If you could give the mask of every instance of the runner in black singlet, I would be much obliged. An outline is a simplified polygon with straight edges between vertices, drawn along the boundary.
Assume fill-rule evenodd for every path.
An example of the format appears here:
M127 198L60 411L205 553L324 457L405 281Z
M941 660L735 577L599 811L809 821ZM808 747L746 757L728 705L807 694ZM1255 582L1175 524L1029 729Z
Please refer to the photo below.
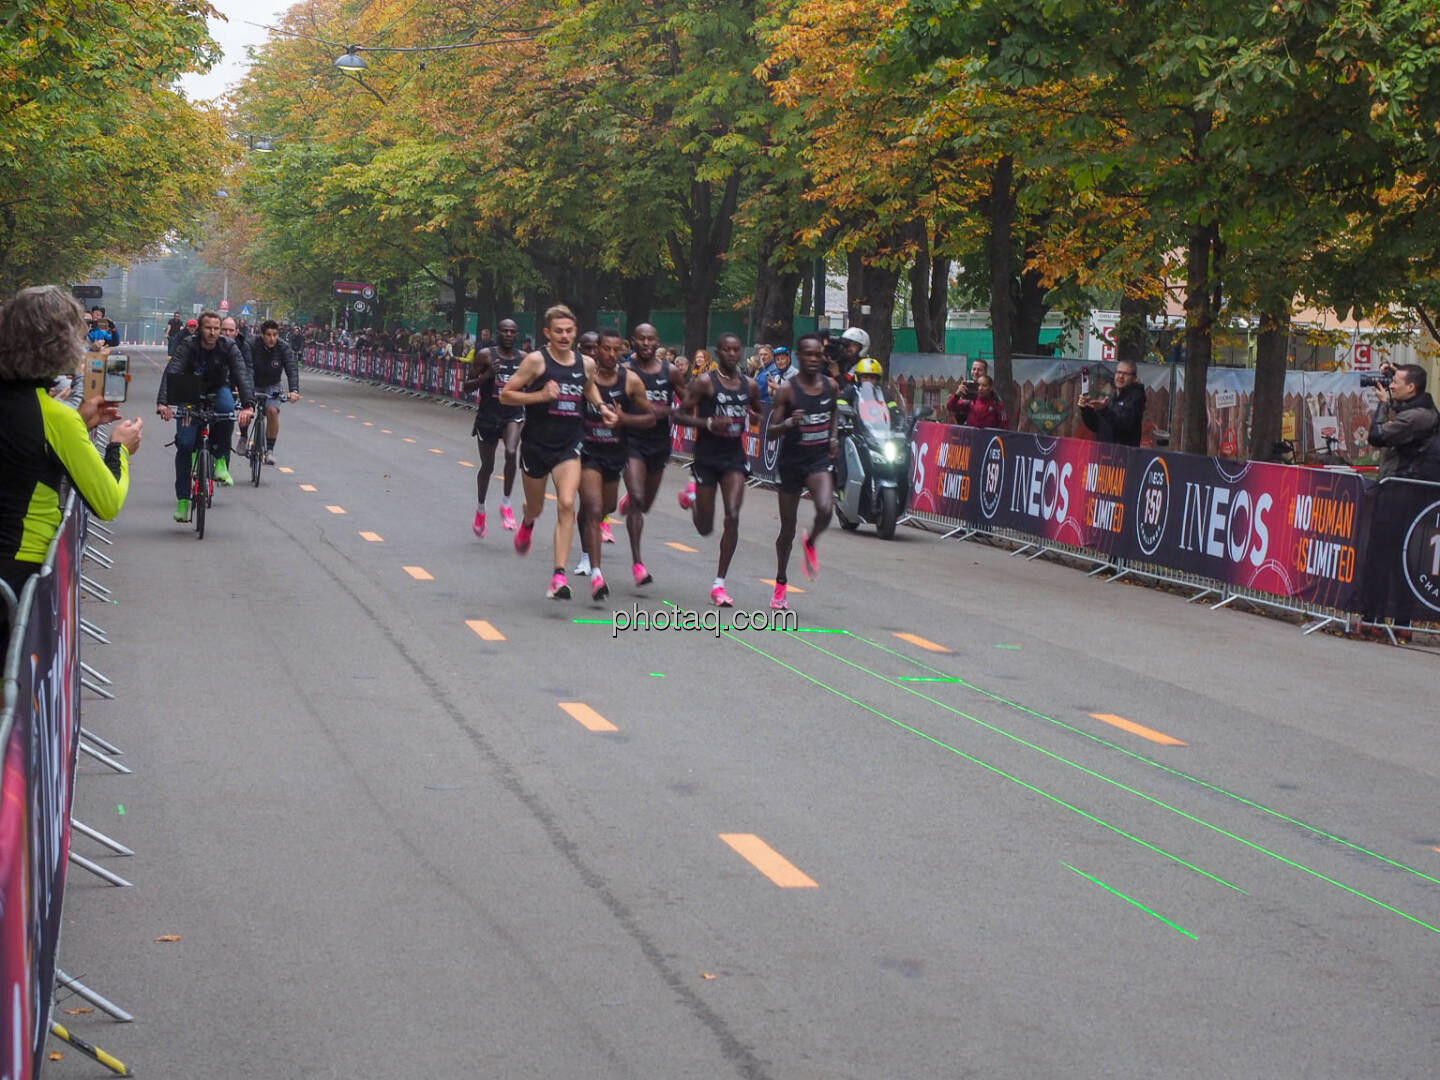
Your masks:
M619 481L626 464L626 443L631 433L653 426L654 420L640 376L620 365L624 339L616 329L600 330L592 381L603 405L597 407L587 402L580 488L581 509L579 519L584 554L576 572L591 575L592 601L600 601L610 594L601 572L602 524L605 515L615 509Z
M656 418L655 426L629 431L625 477L626 494L621 498L618 512L625 517L631 547L634 579L637 586L648 584L654 579L642 563L641 548L645 514L650 510L658 493L671 452L672 430L670 419L674 402L684 397L685 383L677 367L657 355L658 335L653 325L642 323L634 328L631 339L633 351L627 366L642 380L650 406Z
M716 488L720 489L724 505L724 524L721 538L717 576L711 590L711 602L720 607L733 607L733 601L726 592L724 580L738 542L739 515L749 469L744 440L751 419L761 416L758 386L738 369L742 346L737 334L722 334L716 343L717 369L693 380L687 388L683 407L672 415L673 421L696 429L695 453L691 468L694 480L680 495L680 506L691 510L697 532L704 537L713 531Z
M542 327L548 346L527 355L499 397L503 406L525 406L526 418L521 437L520 462L525 499L522 520L515 539L515 551L524 556L530 549L535 522L543 509L547 477L553 479L557 504L557 523L554 536L554 570L547 596L556 599L571 599L564 569L574 531L576 500L581 468L579 457L584 434L583 402L601 403L592 381L593 362L571 349L577 333L573 313L561 304L547 310Z
M803 488L810 489L815 513L811 530L802 536L803 568L807 578L819 574L815 542L832 520L834 491L834 461L838 453L837 416L838 386L822 370L825 360L823 343L818 335L805 334L797 341L798 375L779 389L773 402L769 430L783 432L779 458L779 501L780 529L776 542L777 565L776 584L770 607L779 611L787 607L787 569L796 529L797 512Z
M503 405L498 397L515 373L524 356L515 349L518 327L514 320L504 319L498 325L495 344L477 348L471 376L463 382L462 388L467 393L479 390L479 402L472 434L477 438L480 460L477 476L478 506L472 528L478 538L486 535L486 495L493 472L497 443L503 438L505 448L501 516L503 529L513 530L517 527L510 501L515 478L521 429L525 418L524 408Z

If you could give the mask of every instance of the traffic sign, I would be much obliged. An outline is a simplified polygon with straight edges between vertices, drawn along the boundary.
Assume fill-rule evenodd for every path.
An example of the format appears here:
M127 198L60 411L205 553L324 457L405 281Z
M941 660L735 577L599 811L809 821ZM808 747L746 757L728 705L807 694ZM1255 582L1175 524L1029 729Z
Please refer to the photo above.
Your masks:
M356 313L364 313L368 311L368 306L364 300L355 300L352 305L353 309Z
M374 300L377 295L377 288L373 283L340 281L333 281L333 288L334 296L338 298L345 297L357 297L369 301Z
M230 311L230 305L228 299L222 299L219 310L223 313Z
M98 300L102 298L103 294L103 287L94 285L78 285L72 287L72 295L78 299Z
M252 308L247 304L242 306L240 314L244 318L250 318L252 315Z

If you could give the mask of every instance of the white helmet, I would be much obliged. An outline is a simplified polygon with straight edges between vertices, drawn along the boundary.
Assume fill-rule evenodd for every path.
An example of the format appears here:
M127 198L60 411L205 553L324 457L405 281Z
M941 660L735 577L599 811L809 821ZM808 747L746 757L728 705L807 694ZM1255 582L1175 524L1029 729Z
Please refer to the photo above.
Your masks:
M870 336L863 329L853 326L846 329L841 335L841 340L858 343L861 355L868 353L870 346Z

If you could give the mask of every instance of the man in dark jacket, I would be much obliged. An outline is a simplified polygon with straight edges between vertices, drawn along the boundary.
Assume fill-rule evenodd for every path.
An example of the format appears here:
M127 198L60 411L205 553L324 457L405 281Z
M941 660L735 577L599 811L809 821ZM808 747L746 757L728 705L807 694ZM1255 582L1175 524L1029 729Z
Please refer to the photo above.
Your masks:
M220 334L221 318L217 312L207 311L200 315L198 333L186 341L175 357L171 359L162 377L157 398L157 411L166 422L175 417L174 405L198 405L195 389L214 398L213 410L222 414L235 410L237 393L242 407L238 416L240 423L247 423L253 413L254 393L250 374L237 346ZM197 425L189 425L182 419L177 425L175 462L177 505L175 521L188 521L191 475L191 461L199 429ZM233 486L228 464L234 421L221 419L210 426L210 449L215 459L215 479L225 486ZM170 385L172 379L176 380L176 397L172 400Z
M1113 392L1101 403L1088 395L1081 395L1077 402L1080 418L1087 428L1094 432L1096 441L1131 446L1140 446L1146 403L1146 391L1139 381L1136 366L1128 361L1120 361L1116 366Z
M273 451L278 437L280 406L286 396L291 403L299 399L298 365L290 345L281 339L278 322L267 320L261 326L259 338L253 344L250 357L252 374L257 397L263 396L266 422L266 443L265 464L275 465ZM288 395L282 394L282 377L288 386Z

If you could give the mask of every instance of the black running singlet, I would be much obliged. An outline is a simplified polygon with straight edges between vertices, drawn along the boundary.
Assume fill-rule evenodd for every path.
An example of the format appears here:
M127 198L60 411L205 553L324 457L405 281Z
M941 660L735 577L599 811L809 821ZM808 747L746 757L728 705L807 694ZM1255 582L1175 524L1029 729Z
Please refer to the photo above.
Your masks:
M584 444L587 451L605 451L623 446L629 432L624 428L605 425L597 408L587 401L584 406L585 416ZM630 411L626 408L630 403L626 390L628 371L620 366L615 384L608 387L596 382L602 401L618 412Z
M496 425L514 420L524 419L524 407L503 405L498 396L514 375L524 357L522 353L512 349L509 359L501 355L497 346L489 346L493 374L492 378L480 386L478 416L485 422Z
M584 357L577 352L572 353L572 362L569 366L558 363L545 347L540 350L545 366L544 371L526 388L527 392L538 392L551 380L559 385L559 397L553 401L542 401L525 406L526 420L522 435L525 444L548 452L563 453L577 448L583 440L584 432L583 410L585 382Z
M742 373L738 375L739 385L736 389L727 388L721 381L718 370L708 373L714 392L701 398L697 406L697 415L703 419L713 416L723 418L725 423L716 423L714 432L703 426L696 428L695 457L696 461L727 462L745 458L743 437L748 429L748 407L750 396L750 380Z
M669 362L662 362L658 372L648 373L642 370L633 359L627 367L635 372L644 385L647 399L653 404L668 405L674 393ZM672 444L672 426L668 419L662 422L658 421L653 427L636 429L627 432L630 448L642 450L646 455L668 451Z
M832 420L836 407L836 398L830 378L822 378L822 389L817 395L803 391L798 377L789 382L789 391L792 396L792 412L799 417L799 427L785 430L781 450L785 458L799 461L828 456Z

